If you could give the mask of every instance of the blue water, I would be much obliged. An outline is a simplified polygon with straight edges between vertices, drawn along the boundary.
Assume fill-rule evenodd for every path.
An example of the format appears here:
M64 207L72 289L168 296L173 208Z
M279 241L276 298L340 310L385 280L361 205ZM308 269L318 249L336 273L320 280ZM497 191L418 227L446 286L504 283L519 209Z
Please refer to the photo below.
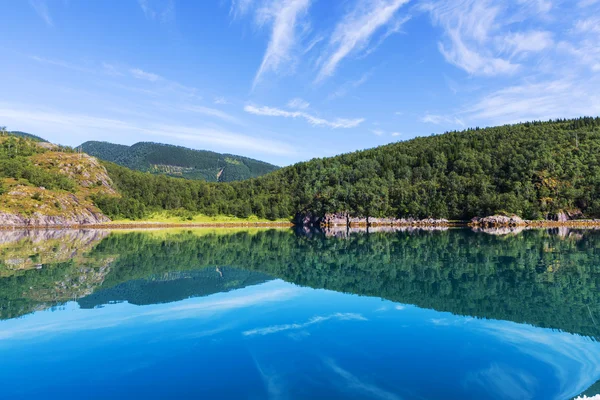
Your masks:
M122 398L265 399L571 399L600 380L600 343L588 336L519 322L454 314L369 296L302 286L273 277L247 285L231 284L228 290L167 302L135 305L126 301L110 302L83 309L76 300L55 303L51 308L0 321L0 397L8 399L118 399ZM222 280L232 270L207 271Z

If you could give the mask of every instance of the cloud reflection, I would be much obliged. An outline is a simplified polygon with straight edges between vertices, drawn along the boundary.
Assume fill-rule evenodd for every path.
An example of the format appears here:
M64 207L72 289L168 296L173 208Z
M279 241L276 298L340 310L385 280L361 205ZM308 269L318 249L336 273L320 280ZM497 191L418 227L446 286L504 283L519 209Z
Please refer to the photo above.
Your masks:
M316 316L304 323L298 324L297 323L291 324L275 325L263 328L259 328L245 331L241 334L245 336L260 335L266 335L291 330L297 330L301 329L330 320L345 320L366 321L367 319L360 314L352 313L336 313L328 316Z

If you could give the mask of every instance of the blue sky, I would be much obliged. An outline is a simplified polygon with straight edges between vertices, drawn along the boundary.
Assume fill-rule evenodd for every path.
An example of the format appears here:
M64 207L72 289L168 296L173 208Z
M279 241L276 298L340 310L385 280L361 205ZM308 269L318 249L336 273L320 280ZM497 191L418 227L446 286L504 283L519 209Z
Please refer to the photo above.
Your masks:
M125 144L148 140L250 156L283 165L316 157L328 156L449 130L530 120L600 114L600 0L216 0L212 1L154 0L87 1L79 0L0 0L0 46L3 56L0 65L0 123L11 129L32 132L60 144L77 145L86 140L104 140Z

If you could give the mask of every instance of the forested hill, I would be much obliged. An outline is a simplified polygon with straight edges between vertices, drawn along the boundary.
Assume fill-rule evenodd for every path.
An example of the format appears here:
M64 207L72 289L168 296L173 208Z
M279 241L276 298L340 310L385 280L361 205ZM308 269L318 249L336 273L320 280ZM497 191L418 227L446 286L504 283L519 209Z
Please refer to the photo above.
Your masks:
M278 167L264 162L240 156L201 150L195 150L183 147L149 142L142 142L129 146L115 144L106 142L88 141L79 146L84 152L95 157L133 169L147 172L191 179L197 179L212 182L227 182L247 179L257 177L276 170Z
M8 131L7 134L14 136L21 137L32 140L38 142L47 142L46 140L38 136L29 133L18 131Z
M151 209L179 209L210 214L256 215L269 218L289 217L307 211L320 215L330 212L347 212L355 216L433 217L465 220L475 216L484 216L499 213L514 213L526 219L548 218L561 211L593 217L600 217L600 118L582 118L578 119L526 123L482 129L474 129L415 139L330 158L316 159L284 168L257 179L218 185L143 175L114 165L107 165L108 172L121 193L123 198L96 199L101 209L110 215L141 218Z

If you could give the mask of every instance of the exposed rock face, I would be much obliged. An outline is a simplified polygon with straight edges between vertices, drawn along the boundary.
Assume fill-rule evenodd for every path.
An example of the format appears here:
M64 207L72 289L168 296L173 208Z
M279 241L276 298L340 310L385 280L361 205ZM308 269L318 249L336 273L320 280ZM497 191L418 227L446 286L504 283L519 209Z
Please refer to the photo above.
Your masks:
M12 213L0 212L0 226L13 227L33 226L42 227L58 227L100 224L110 222L110 219L102 213L86 209L73 213L56 216L45 215L37 212L30 216L25 216Z
M475 226L488 227L507 227L525 225L525 221L519 217L515 215L509 217L501 215L495 215L482 218L475 217L471 221L471 225Z
M320 222L321 225L332 226L347 226L349 221L349 217L347 214L343 213L337 213L333 214L326 214Z
M53 152L48 152L33 157L34 163L50 171L56 172L66 176L72 179L84 188L93 188L95 192L107 195L117 195L117 191L113 188L113 183L106 170L97 159L86 154L80 154Z
M449 221L445 219L423 219L421 220L409 218L408 219L388 218L358 217L350 216L345 213L337 213L325 214L322 218L310 213L298 214L294 220L295 224L300 226L315 227L345 227L347 226L354 227L397 226L449 226Z
M550 215L549 218L550 220L558 222L566 222L583 218L583 214L581 210L575 209L577 210L561 211L553 215Z

